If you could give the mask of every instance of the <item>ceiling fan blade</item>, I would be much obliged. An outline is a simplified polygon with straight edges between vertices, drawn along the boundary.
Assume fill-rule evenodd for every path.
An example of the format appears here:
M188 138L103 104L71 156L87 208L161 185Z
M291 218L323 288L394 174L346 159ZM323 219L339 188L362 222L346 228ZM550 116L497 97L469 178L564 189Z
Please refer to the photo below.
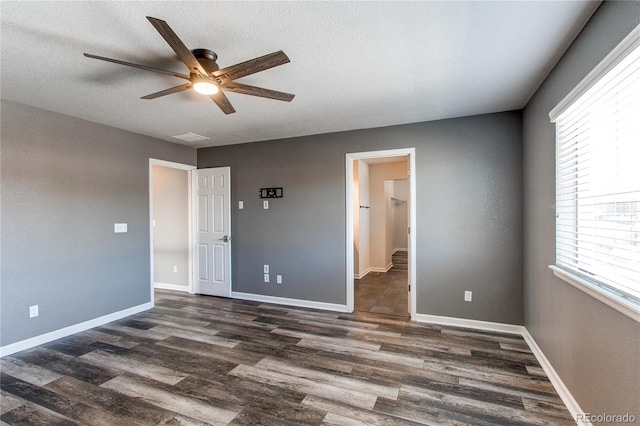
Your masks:
M220 90L217 94L209 96L218 106L225 114L230 114L236 112L234 108L229 101L225 94Z
M197 71L201 76L207 76L208 74L189 49L185 45L165 21L151 17L147 17L147 18L179 57L186 65L189 69L191 74Z
M86 53L84 53L84 56L90 58L101 60L114 63L145 70L163 74L177 77L189 80L191 78L187 75L160 69L148 66L136 64L115 59L103 57Z
M273 53L256 58L234 65L218 70L212 73L215 77L219 77L224 81L228 81L233 80L262 71L290 62L290 61L286 54L282 51L278 51Z
M141 97L141 99L153 99L167 95L180 92L191 89L192 86L191 83L186 83L188 84L185 84L174 87L154 93Z
M283 101L289 102L293 99L295 95L291 94L244 84L233 82L223 83L222 82L221 86L224 90L243 94L278 100Z

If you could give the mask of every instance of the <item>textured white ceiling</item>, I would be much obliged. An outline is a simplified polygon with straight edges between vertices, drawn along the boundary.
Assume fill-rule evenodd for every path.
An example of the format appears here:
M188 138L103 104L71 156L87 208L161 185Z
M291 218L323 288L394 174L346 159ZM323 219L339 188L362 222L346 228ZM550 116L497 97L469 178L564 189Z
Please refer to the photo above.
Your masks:
M184 144L199 147L247 142L424 121L518 109L523 107L597 6L598 2L570 1L502 2L490 1L456 2L43 2L1 2L1 94L3 98L175 142L169 135L193 132L209 137L208 141ZM145 101L139 97L183 83L180 79L86 58L81 53L86 52L185 73L185 67L145 17L151 16L165 20L189 48L208 48L217 52L221 68L282 49L292 62L237 81L297 95L290 103L231 93L226 93L237 113L225 116L210 99L188 92Z

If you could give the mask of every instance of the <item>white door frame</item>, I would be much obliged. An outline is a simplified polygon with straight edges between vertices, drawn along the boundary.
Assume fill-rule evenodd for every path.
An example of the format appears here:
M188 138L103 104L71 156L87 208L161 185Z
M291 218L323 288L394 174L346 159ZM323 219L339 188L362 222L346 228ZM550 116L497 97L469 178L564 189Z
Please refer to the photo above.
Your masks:
M416 316L416 263L415 259L416 253L416 183L415 160L415 148L406 148L388 150L352 153L346 153L346 302L347 312L354 312L354 247L354 193L353 188L354 170L353 161L376 158L409 156L409 185L410 189L408 225L410 229L408 253L408 283L411 287L410 314L413 321Z
M193 293L192 272L193 267L192 263L192 252L191 247L193 246L192 235L192 217L191 204L192 200L191 179L191 171L198 168L195 166L151 158L149 160L149 219L150 251L150 299L152 304L155 305L154 300L154 243L153 245L154 236L153 217L154 219L153 202L153 166L159 166L187 171L188 179L188 215L189 255L189 263L191 270L189 274L189 280L188 289L189 293Z

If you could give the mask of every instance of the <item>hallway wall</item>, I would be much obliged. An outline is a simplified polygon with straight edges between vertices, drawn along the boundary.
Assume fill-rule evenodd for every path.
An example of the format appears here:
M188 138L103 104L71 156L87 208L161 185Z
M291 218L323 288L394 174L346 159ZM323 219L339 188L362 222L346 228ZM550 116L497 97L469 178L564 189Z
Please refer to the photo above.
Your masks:
M154 265L154 283L176 285L188 290L190 269L189 258L189 240L188 193L190 189L188 185L188 171L159 166L153 166L153 199Z
M371 266L373 270L380 271L385 271L391 266L391 252L394 244L392 232L391 212L390 199L392 190L388 181L407 178L407 162L405 158L401 161L370 165L370 187L371 221Z
M354 179L358 179L354 194L357 192L357 196L354 196L354 225L357 229L354 233L354 241L357 245L357 249L354 253L354 260L356 263L354 270L354 276L361 276L369 271L371 265L370 250L370 209L359 206L370 206L369 177L369 165L363 161L359 160L354 162Z
M408 236L407 232L408 226L409 187L409 179L393 180L393 198L396 200L394 205L392 201L392 216L391 220L393 224L392 250L394 251L398 249L407 250L408 246Z

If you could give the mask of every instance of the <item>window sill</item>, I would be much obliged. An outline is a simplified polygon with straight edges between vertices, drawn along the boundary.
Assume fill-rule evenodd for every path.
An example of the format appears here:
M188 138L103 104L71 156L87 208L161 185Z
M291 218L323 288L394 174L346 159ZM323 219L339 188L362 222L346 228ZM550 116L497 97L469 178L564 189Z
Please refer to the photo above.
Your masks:
M621 298L618 298L599 287L569 272L554 265L550 265L549 267L553 272L555 276L602 302L621 313L627 316L635 321L640 323L640 309L636 306Z

